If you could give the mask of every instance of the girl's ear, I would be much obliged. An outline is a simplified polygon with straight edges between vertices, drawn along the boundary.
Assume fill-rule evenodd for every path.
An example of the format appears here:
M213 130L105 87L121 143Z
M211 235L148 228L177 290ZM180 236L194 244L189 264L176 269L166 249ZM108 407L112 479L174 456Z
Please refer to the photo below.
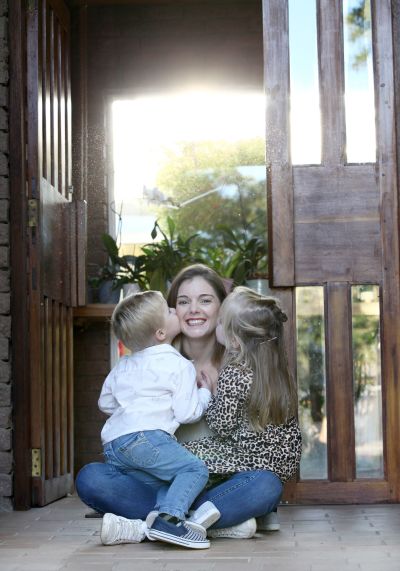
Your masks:
M157 329L155 333L155 337L157 341L161 342L165 341L166 335L166 329L160 328L158 329Z

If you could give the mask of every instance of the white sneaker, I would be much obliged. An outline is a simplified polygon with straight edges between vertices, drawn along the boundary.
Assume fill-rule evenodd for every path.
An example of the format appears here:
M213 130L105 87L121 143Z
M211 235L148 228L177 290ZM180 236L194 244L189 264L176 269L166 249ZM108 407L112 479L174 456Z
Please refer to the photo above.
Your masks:
M145 537L146 523L138 519L134 520L128 519L121 516L117 516L111 513L106 513L103 518L100 537L103 545L115 545L125 543L140 543Z
M257 519L257 530L262 531L280 531L280 524L278 515L276 511L274 511L258 518Z
M243 539L247 539L251 538L256 534L257 526L255 518L251 518L235 526L230 527L226 528L216 529L211 529L207 531L207 535L212 538L224 538Z
M198 508L192 512L190 517L187 521L187 523L195 523L200 525L204 528L207 529L219 519L221 515L220 511L216 507L211 501L206 501Z

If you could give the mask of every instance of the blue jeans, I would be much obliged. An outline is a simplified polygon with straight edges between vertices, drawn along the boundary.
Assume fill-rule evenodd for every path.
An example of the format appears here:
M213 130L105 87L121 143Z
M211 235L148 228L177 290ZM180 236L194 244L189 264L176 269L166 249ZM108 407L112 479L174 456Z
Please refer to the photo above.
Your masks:
M156 500L157 491L152 485L147 485L138 479L135 474L122 471L115 465L99 463L92 463L83 467L78 474L76 480L76 490L82 501L90 507L101 513L110 512L131 519L145 519L148 513L152 510ZM279 478L272 472L264 470L235 473L227 480L200 494L192 506L196 508L206 501L212 501L221 513L221 518L211 527L222 528L238 524L252 517L259 517L273 511L279 503L283 487Z
M208 480L208 470L204 462L180 445L174 437L162 430L150 430L123 435L104 445L104 454L106 462L151 488L156 492L157 498L153 508L160 512L185 519L187 513L194 500L204 488Z

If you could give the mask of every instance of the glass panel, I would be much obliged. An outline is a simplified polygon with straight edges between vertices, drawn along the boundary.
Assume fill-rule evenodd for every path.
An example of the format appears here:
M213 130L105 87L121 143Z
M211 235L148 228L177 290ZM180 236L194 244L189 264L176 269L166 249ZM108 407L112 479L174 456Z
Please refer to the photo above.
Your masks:
M375 285L352 286L352 334L354 389L355 438L356 456L356 477L361 478L376 478L383 477L382 405L381 368L380 347L380 324L379 287Z
M317 40L316 5L315 0L289 0L289 42L290 64L290 106L291 128L291 152L292 164L317 164L321 162L321 121L319 101L319 86Z
M376 162L376 156L375 113L371 23L371 7L370 0L343 0L344 41L345 93L347 156L347 162L351 163L366 162Z
M199 90L143 96L130 100L114 102L112 107L114 162L114 194L117 212L122 209L122 228L120 234L121 254L139 256L140 264L139 286L143 288L166 290L167 284L183 266L198 261L213 267L221 276L240 284L253 277L265 277L267 268L266 229L266 183L264 127L265 123L265 98L262 93L250 91L217 91Z
M322 286L296 288L296 321L297 343L297 376L299 399L299 417L303 438L303 451L300 469L301 479L327 479L327 437L326 404L325 332L324 321L324 291Z

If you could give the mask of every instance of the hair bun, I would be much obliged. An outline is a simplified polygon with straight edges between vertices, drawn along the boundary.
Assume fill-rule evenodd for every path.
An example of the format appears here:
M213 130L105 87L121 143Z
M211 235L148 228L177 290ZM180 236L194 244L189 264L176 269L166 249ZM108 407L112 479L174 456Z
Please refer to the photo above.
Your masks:
M284 323L288 320L287 316L276 303L275 304L272 309L273 312L275 317L279 322Z

